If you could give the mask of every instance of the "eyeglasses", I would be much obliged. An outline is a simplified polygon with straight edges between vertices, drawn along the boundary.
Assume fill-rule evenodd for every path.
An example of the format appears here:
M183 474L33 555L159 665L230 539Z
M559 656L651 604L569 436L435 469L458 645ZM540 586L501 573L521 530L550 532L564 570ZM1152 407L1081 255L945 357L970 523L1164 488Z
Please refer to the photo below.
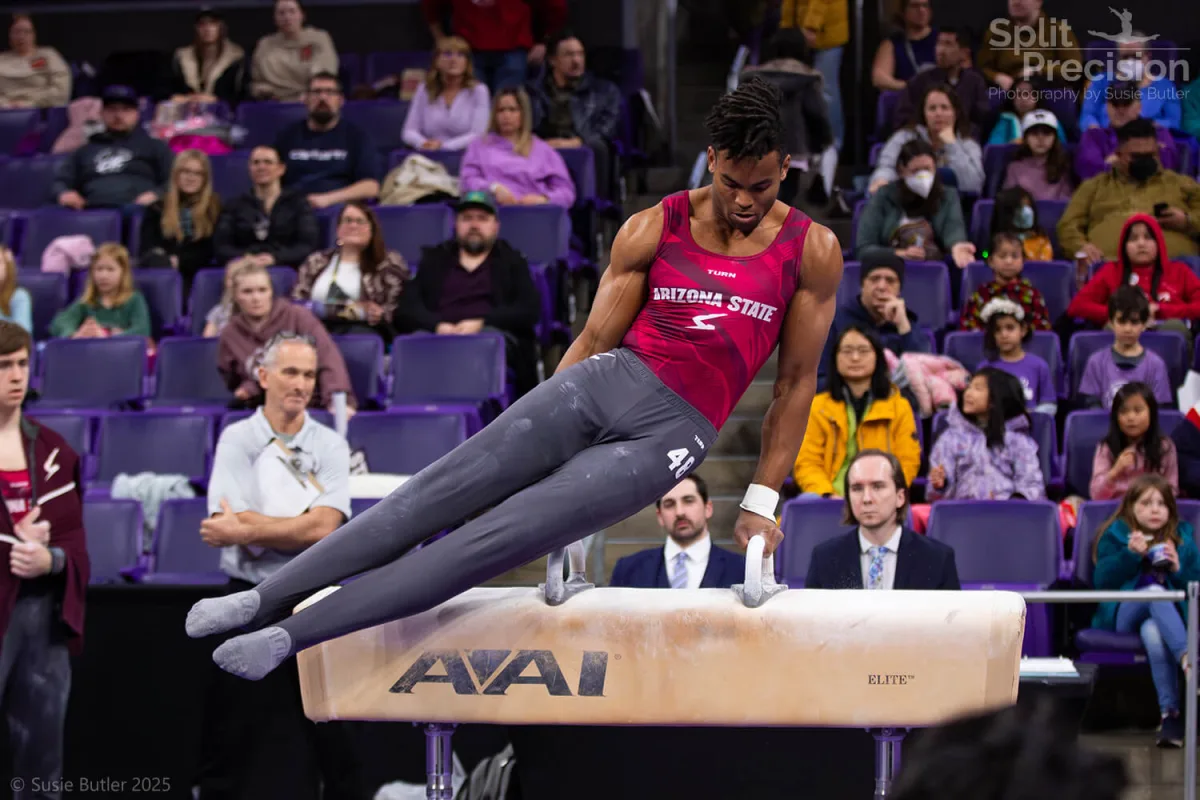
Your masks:
M837 350L838 355L844 355L850 357L866 357L874 353L874 349L868 346L864 346L860 347L842 347Z
M370 222L365 218L345 217L340 220L339 225L360 226L369 226Z
M337 96L341 94L341 90L334 88L317 88L308 90L308 94L314 96Z

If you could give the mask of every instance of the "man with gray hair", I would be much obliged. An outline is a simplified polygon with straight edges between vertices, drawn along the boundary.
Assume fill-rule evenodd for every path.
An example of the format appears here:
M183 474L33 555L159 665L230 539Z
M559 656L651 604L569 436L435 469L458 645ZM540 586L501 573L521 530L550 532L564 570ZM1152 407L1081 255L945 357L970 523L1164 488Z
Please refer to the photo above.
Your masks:
M201 523L200 536L208 545L222 548L221 569L229 577L228 592L244 591L258 584L300 552L325 537L350 517L349 450L346 440L305 413L316 385L318 358L312 340L283 332L266 344L257 374L266 401L250 418L230 424L219 436L208 492L209 517ZM327 797L359 797L358 770L346 727L338 723L316 726L303 716L296 667L278 670L259 684L246 683L214 668L204 729L204 754L200 796L316 798L323 779Z

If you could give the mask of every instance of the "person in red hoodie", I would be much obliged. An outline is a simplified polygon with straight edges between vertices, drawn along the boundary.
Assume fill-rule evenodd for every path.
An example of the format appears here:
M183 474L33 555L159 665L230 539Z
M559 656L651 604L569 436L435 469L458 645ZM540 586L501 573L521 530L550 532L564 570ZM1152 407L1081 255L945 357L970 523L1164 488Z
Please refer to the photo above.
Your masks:
M83 491L78 456L58 433L23 415L22 408L28 389L31 343L29 333L14 323L0 320L0 489L5 507L0 516L0 553L8 567L0 570L0 718L7 719L14 790L19 780L32 789L36 779L46 786L62 780L64 726L71 680L70 657L81 652L86 592L90 571L82 514ZM17 792L14 797L59 797L59 792Z
M1119 286L1129 284L1139 287L1147 296L1151 305L1151 325L1170 320L1190 321L1200 318L1200 280L1185 263L1168 260L1162 229L1155 217L1138 212L1130 217L1122 228L1118 261L1105 263L1080 290L1068 307L1067 316L1073 319L1082 319L1102 327L1108 320L1108 299Z
M421 0L422 9L435 42L445 38L444 20L448 10L452 33L465 39L472 49L475 76L488 85L493 97L500 89L525 85L527 64L542 64L546 51L544 40L560 30L567 21L566 0L445 0Z

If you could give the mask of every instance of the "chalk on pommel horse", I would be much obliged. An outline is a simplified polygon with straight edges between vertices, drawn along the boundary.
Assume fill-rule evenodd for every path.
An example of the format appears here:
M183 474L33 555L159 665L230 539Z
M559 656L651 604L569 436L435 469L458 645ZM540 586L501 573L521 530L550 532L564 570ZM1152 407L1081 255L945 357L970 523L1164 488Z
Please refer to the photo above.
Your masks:
M876 799L890 796L892 779L899 766L899 744L908 728L932 726L961 715L1013 705L1017 694L1026 604L1016 593L986 591L952 592L789 590L775 583L770 559L764 559L762 537L755 537L748 551L746 582L732 590L586 588L581 548L571 553L572 579L562 582L563 551L552 556L544 588L475 588L421 614L350 634L303 651L297 655L305 714L313 720L389 720L425 724L427 736L428 799L451 800L450 736L456 723L621 726L853 727L870 730L876 738ZM313 603L337 588L331 587L304 602Z

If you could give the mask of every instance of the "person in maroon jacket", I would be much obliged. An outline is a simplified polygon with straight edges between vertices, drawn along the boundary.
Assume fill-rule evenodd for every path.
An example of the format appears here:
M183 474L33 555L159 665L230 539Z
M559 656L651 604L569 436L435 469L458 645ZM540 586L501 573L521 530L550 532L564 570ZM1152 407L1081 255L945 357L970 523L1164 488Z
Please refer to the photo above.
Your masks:
M21 409L28 389L31 342L28 332L14 323L0 320L0 489L6 510L0 517L0 552L7 550L8 569L0 572L0 714L8 720L14 790L19 779L31 790L35 777L44 786L62 779L64 725L71 679L69 657L82 651L85 597L90 571L82 514L82 487L78 456L58 433L24 416ZM14 792L14 797L59 798L59 792Z
M546 53L545 39L564 27L567 17L566 0L492 0L486 4L474 0L421 0L423 12L435 41L440 41L447 36L443 24L448 10L452 33L468 41L473 53L475 75L488 86L494 96L501 88L522 86L525 82L528 64L542 64Z

